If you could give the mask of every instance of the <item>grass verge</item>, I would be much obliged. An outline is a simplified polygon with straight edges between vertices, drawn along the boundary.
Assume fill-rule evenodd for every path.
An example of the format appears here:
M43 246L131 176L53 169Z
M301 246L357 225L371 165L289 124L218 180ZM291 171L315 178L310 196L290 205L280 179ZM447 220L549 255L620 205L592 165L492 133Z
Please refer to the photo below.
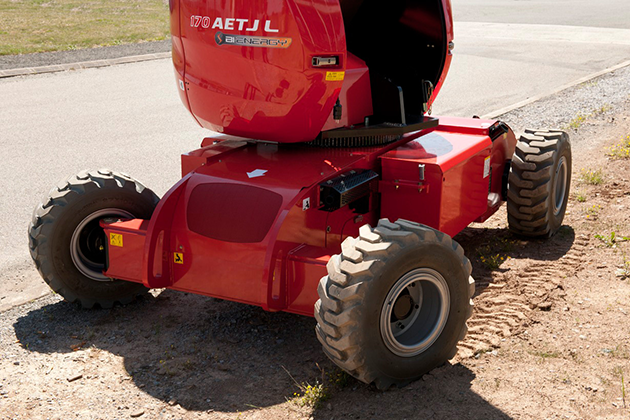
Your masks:
M169 34L169 18L168 1L161 0L0 0L0 55L19 54L39 52L56 51L159 40L165 39Z

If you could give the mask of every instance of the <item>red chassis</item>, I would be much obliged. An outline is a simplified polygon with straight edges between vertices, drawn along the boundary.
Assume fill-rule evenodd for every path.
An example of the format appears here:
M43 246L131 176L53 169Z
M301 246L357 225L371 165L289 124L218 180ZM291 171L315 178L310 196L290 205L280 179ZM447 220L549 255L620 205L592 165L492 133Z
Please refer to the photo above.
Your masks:
M317 283L326 273L326 265L331 256L341 251L341 243L347 236L357 236L362 225L375 225L380 218L405 219L425 224L453 236L472 222L485 220L499 208L505 198L506 181L505 168L514 151L516 140L511 130L499 122L478 119L440 118L438 126L408 134L388 146L347 149L333 149L207 138L199 149L182 156L183 177L160 201L150 220L101 221L108 239L108 265L105 276L141 283L150 288L169 288L257 305L271 311L284 311L313 316L313 305L318 300ZM322 186L342 175L350 177L370 170L380 175L370 182L364 198L331 211L322 200Z

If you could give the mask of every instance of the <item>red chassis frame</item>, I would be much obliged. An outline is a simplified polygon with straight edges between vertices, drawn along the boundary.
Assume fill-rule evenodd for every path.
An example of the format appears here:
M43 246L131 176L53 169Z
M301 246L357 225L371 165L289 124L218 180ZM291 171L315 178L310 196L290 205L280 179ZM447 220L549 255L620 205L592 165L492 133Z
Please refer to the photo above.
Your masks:
M406 135L401 139L386 146L336 149L206 138L199 149L182 156L183 178L164 195L150 220L101 221L108 239L106 276L141 283L150 288L169 288L257 305L268 311L283 311L312 316L319 279L326 274L326 265L331 256L340 252L342 239L357 235L362 224L375 225L379 218L404 219L426 224L453 236L472 222L485 220L498 210L504 199L506 162L510 160L516 144L514 133L506 126L496 121L476 119L440 118L438 126ZM320 204L320 185L343 174L369 169L380 175L370 183L369 193L361 201L361 207L347 205L333 211L323 210Z

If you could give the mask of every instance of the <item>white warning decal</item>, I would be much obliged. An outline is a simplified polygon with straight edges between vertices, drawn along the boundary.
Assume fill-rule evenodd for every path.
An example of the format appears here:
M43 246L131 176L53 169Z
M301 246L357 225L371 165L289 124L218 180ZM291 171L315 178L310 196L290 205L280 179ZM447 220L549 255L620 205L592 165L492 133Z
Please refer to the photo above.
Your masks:
M248 178L254 178L263 176L266 174L267 170L257 169L251 172L247 172Z
M491 164L491 156L489 156L485 158L484 163L484 167L483 178L487 178L490 174L491 167L490 162Z

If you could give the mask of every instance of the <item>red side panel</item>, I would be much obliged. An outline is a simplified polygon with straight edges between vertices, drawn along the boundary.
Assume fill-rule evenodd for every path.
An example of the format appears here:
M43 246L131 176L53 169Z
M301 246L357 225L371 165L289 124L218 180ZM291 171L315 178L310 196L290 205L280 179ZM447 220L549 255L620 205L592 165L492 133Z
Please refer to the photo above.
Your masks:
M393 220L402 218L426 224L453 236L487 211L491 177L491 152L493 144L489 136L488 129L492 125L480 120L458 120L459 125L451 126L440 125L435 131L388 152L381 157L383 174L380 187L381 197L381 216Z
M108 260L116 262L105 273L108 277L113 278L136 282L142 282L143 270L143 257L146 233L149 224L149 220L136 219L123 221L110 224L101 221L101 225L104 229L107 240L107 250Z
M319 299L317 289L317 281L328 274L326 266L331 256L331 252L321 248L306 246L300 246L290 253L288 257L287 270L288 307L286 311L309 315L312 315L314 303Z
M165 287L209 295L261 306L270 310L289 310L302 313L312 313L312 301L319 278L309 278L306 286L305 279L292 277L296 271L320 272L312 267L303 267L304 258L318 259L309 255L290 265L287 258L295 259L295 249L305 245L317 248L331 247L337 253L343 234L356 234L360 221L354 224L352 212L348 208L333 214L318 210L317 185L363 158L348 151L332 152L326 149L282 147L267 143L249 144L234 142L233 147L226 142L206 147L183 158L188 166L205 155L205 162L187 175L182 182L168 193L155 211L147 237L147 286ZM288 283L296 287L299 282L302 288L288 290ZM161 259L166 262L166 266L154 263ZM304 308L306 300L310 302L308 311ZM324 251L317 257L334 252ZM214 155L213 149L222 150Z

